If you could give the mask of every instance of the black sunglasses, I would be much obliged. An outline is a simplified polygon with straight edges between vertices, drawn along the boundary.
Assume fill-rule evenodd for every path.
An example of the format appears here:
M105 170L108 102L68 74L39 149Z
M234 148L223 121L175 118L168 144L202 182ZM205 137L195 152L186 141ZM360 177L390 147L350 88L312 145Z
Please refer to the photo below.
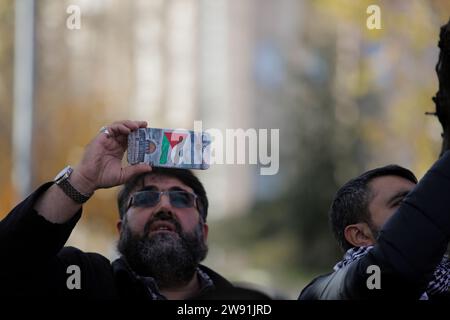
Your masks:
M193 193L187 191L179 190L159 191L155 191L145 190L146 191L135 192L130 198L128 205L128 209L132 206L134 207L147 208L156 206L159 202L163 194L168 195L171 206L178 208L190 208L194 207L197 200L197 196Z

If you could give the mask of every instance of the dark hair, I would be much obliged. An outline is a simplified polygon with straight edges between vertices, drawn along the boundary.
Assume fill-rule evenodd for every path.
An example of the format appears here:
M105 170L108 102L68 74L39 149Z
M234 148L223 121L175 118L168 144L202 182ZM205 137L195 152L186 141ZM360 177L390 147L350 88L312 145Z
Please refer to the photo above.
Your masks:
M329 212L330 224L333 232L341 248L345 251L353 247L345 238L344 233L346 226L360 222L366 222L370 225L372 222L368 208L370 197L370 191L368 187L369 182L375 178L383 176L398 176L406 179L416 184L418 180L411 171L397 165L389 165L368 171L353 179L344 184L337 192L333 201Z
M126 212L130 195L139 183L143 183L144 176L155 175L176 178L184 184L190 187L197 196L197 207L204 222L206 222L208 207L208 200L205 189L199 180L190 170L173 168L153 167L151 172L139 175L126 182L119 192L117 199L120 219L123 219Z

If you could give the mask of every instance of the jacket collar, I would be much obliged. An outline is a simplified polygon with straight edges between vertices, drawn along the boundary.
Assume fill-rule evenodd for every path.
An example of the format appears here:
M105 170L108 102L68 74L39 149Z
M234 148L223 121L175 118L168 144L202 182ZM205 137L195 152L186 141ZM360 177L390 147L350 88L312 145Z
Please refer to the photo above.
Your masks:
M167 300L160 292L155 279L152 277L146 277L138 275L129 265L123 257L119 257L112 264L113 273L117 283L120 296L127 299L135 298L139 300L143 298L153 300ZM204 296L213 291L220 289L227 289L233 287L231 283L220 275L207 267L200 264L196 271L200 281L201 289L197 296Z

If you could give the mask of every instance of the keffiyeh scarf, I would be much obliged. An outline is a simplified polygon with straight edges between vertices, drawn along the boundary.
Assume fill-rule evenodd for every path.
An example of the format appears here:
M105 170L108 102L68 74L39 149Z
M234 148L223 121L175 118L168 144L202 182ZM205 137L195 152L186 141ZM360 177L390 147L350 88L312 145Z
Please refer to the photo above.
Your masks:
M428 300L430 296L441 293L445 293L449 290L450 284L450 259L446 256L444 256L440 263L437 266L434 272L433 278L429 283L425 292L421 296L420 300ZM364 247L355 247L348 250L345 254L342 260L336 264L333 268L336 271L353 262L358 260L370 251L374 246L366 246Z

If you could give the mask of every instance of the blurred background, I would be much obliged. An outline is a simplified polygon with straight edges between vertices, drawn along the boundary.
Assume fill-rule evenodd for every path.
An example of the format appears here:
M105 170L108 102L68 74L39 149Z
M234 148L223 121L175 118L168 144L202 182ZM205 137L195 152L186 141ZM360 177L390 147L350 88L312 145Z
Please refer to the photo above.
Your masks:
M431 98L439 88L434 69L439 53L437 46L440 26L446 23L450 15L450 2L443 0L354 1L350 0L79 0L61 1L1 0L0 5L0 160L0 217L4 217L18 202L39 185L52 179L65 165L79 162L84 148L101 126L120 119L147 120L152 127L193 129L194 120L202 120L204 129L280 129L280 168L276 175L262 176L257 165L218 165L198 174L207 189L211 205L209 213L209 255L205 263L235 282L254 283L261 289L280 298L294 299L307 282L321 273L329 272L341 255L328 227L327 212L334 194L344 182L367 169L391 163L408 167L421 177L437 158L440 150L441 128L436 118L423 113L435 111ZM112 259L116 256L117 188L99 191L84 207L84 215L67 243L85 250L99 252ZM377 4L381 10L381 29L369 30L367 6ZM80 12L80 28L70 29L67 23L73 13L71 4Z

